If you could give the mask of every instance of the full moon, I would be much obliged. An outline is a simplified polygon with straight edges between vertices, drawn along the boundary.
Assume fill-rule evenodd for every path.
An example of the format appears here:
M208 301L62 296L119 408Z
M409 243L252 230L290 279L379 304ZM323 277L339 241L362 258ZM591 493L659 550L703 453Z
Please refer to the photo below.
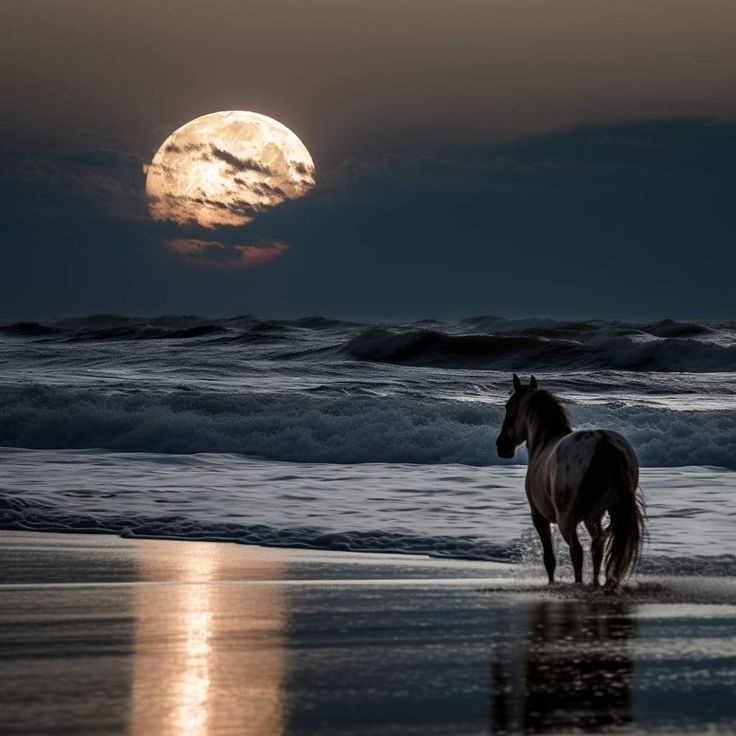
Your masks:
M315 167L307 148L294 133L278 121L258 113L241 111L222 111L198 117L173 132L158 149L147 171L146 190L150 215L157 221L172 221L181 225L197 225L209 228L225 225L234 226L247 224L256 215L289 199L301 197L313 187L315 182Z

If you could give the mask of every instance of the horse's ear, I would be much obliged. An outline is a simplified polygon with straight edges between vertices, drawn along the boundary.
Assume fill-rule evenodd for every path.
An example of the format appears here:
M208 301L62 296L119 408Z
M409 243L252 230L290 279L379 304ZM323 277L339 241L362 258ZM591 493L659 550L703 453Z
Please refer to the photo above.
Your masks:
M538 388L538 384L536 378L532 375L530 378L530 387L532 390L536 390Z
M517 374L513 373L513 385L514 391L518 391L521 390L522 385L520 380Z

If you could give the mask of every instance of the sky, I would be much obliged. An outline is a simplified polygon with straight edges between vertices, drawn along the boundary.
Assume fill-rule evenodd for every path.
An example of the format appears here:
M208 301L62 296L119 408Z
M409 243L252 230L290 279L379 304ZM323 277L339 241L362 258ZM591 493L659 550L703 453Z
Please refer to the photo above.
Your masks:
M93 313L299 316L313 313L349 317L449 317L481 314L640 318L734 318L732 293L736 264L733 172L736 165L736 4L729 0L443 0L230 0L161 2L88 0L5 0L0 7L0 88L4 112L0 122L0 319L37 319ZM202 114L228 109L261 112L288 126L306 145L316 165L316 186L307 195L266 211L244 227L185 233L150 218L145 197L145 168L170 132ZM235 267L220 267L186 258L166 244L183 238L278 248L278 258L246 257Z

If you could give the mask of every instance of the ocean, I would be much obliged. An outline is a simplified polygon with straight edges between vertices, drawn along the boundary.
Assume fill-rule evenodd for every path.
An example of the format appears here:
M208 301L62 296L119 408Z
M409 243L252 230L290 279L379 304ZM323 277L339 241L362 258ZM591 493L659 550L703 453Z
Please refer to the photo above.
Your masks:
M531 526L523 488L526 457L522 447L512 461L498 459L494 445L515 370L526 379L532 371L541 385L563 398L576 428L605 427L621 431L633 444L642 467L641 484L647 506L649 534L641 569L649 573L735 575L736 567L736 322L656 322L524 320L485 316L454 321L362 322L313 317L290 320L267 320L249 316L212 320L191 315L144 319L110 314L44 322L3 323L0 330L0 529L115 533L126 536L227 541L285 547L407 553L523 563L540 575L538 543Z

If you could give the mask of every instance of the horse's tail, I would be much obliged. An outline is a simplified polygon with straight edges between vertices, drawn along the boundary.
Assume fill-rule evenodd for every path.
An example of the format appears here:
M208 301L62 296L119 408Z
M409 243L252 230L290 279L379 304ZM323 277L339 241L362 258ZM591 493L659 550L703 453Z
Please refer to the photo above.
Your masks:
M643 543L645 518L643 501L638 488L638 473L632 473L626 455L619 449L605 441L595 452L605 456L593 459L602 461L598 468L608 468L609 501L608 510L610 522L604 533L605 539L604 558L607 586L614 588L632 572L638 561Z

